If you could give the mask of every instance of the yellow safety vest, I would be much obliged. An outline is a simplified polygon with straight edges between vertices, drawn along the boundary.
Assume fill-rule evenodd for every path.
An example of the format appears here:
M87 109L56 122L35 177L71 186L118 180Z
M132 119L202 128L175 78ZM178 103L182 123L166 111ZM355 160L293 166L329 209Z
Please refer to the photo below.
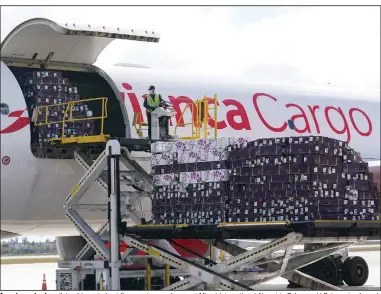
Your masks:
M159 94L156 93L154 98L152 100L152 98L151 94L148 94L147 98L147 102L148 106L150 106L156 108L159 106L160 102ZM148 112L152 112L152 110L151 109L147 109Z

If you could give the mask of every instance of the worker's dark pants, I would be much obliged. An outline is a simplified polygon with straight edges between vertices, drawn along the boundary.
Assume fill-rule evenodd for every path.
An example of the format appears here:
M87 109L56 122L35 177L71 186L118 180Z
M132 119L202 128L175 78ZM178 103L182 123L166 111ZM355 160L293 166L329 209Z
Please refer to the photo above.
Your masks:
M151 140L151 113L149 112L147 112L147 116L148 128L148 135Z

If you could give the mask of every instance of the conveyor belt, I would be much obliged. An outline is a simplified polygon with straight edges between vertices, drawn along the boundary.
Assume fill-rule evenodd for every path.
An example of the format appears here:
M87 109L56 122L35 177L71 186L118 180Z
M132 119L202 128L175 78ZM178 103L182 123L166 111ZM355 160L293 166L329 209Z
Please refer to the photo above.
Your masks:
M366 239L379 239L381 225L380 221L316 221L312 222L304 222L290 223L286 222L264 223L238 223L214 225L140 225L132 227L125 227L123 232L127 235L135 235L149 239L273 239L280 238L291 232L301 233L306 237L343 237L356 236L369 237Z

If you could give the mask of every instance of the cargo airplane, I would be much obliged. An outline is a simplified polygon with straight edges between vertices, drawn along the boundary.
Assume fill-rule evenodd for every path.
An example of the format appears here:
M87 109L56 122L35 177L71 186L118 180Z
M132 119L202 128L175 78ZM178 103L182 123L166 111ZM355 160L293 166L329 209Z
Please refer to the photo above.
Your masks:
M219 137L243 137L252 139L268 137L321 135L344 140L366 160L375 162L371 168L379 185L380 151L380 93L368 91L359 92L323 87L296 86L255 82L248 84L240 84L178 72L159 70L128 64L119 64L98 68L94 64L102 50L114 39L120 39L147 42L159 42L158 33L68 24L61 24L45 19L31 19L18 26L6 36L1 46L1 239L22 235L47 236L57 236L59 253L78 250L79 234L65 217L63 207L65 198L84 173L83 168L73 159L40 159L32 151L32 131L33 127L27 107L29 97L24 97L21 77L28 72L46 70L61 71L64 77L77 87L82 98L99 97L108 97L108 116L104 131L115 137L127 137L134 138L138 136L132 122L135 113L142 113L141 121L146 122L143 101L149 85L154 85L163 98L171 102L178 113L171 121L170 131L174 132L175 125L191 119L190 113L181 118L184 107L205 96L212 97L217 93L218 101L218 118L209 120L209 126L217 125ZM83 198L92 203L106 204L105 192L97 185L93 185ZM84 217L96 230L105 220L107 214L103 212L87 212ZM134 152L133 156L149 170L149 154ZM190 136L190 129L179 126L176 131L179 136ZM148 203L144 208L148 216L151 207ZM295 127L290 127L290 120ZM193 249L200 245L195 243Z

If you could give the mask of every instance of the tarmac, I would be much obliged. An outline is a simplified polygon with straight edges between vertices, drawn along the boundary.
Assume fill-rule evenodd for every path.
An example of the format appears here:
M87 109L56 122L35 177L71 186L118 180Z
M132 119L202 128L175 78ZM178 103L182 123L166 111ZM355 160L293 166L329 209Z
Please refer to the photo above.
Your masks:
M1 290L41 290L43 274L46 274L47 290L55 290L55 286L57 263L39 263L37 264L1 264ZM361 287L355 287L341 286L345 290L370 290L377 291L381 290L380 275L381 275L380 268L380 251L374 251L372 252L351 252L349 256L361 256L367 261L369 269L369 277L367 283ZM277 278L267 282L256 286L254 290L267 291L274 291L291 290L286 288L288 282L282 278ZM302 289L294 289L298 291Z

